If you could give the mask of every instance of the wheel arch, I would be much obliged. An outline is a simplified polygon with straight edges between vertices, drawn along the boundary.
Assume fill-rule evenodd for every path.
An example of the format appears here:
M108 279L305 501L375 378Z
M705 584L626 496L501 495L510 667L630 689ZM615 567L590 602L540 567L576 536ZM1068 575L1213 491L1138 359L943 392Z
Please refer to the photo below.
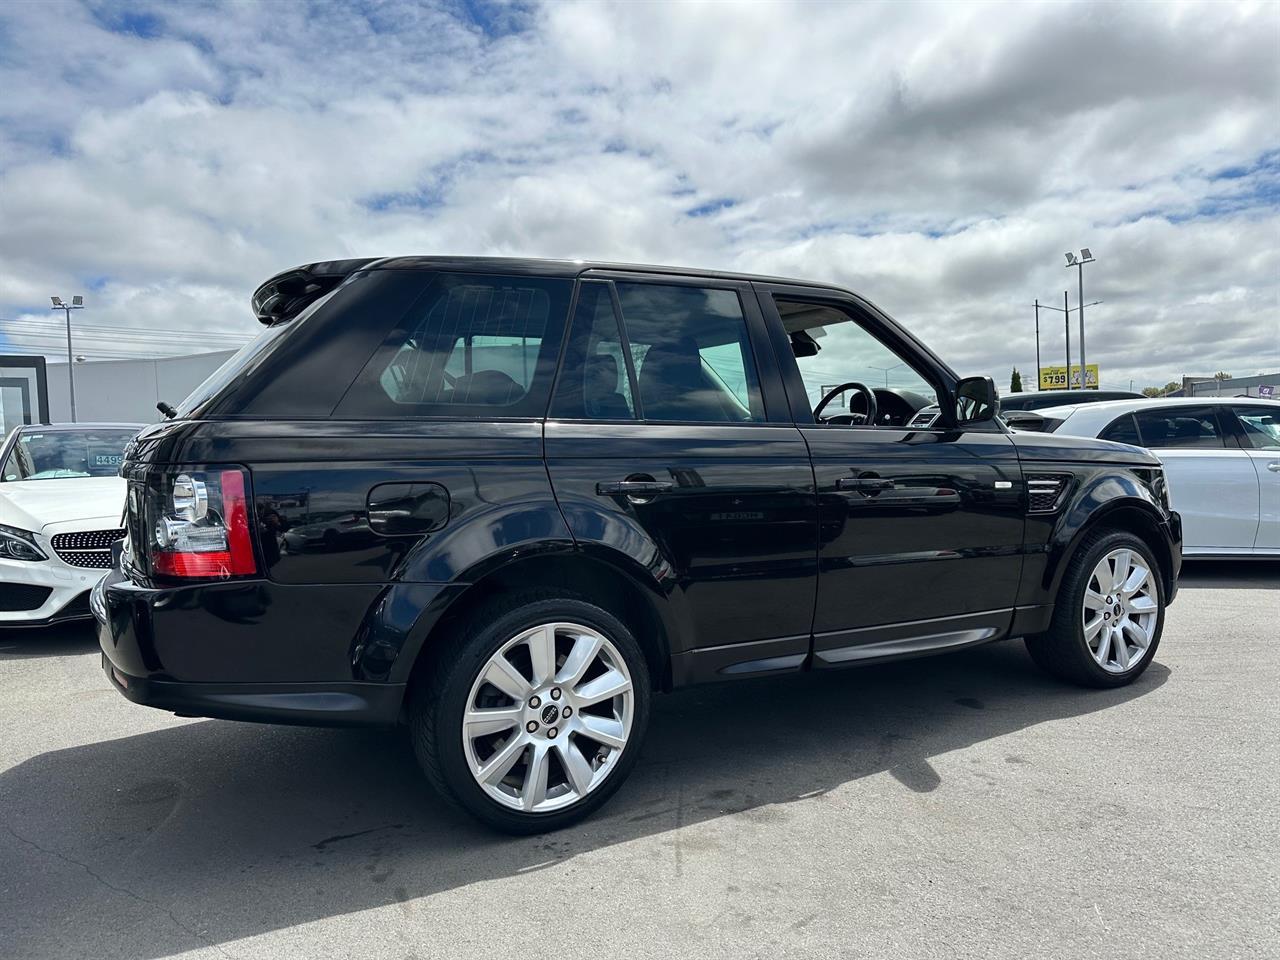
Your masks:
M1126 496L1107 501L1090 511L1082 521L1072 525L1069 537L1060 543L1056 559L1046 571L1046 588L1052 597L1056 597L1069 563L1089 535L1101 529L1113 529L1128 532L1142 540L1151 550L1160 569L1161 581L1167 598L1173 595L1177 569L1169 542L1163 531L1164 518L1154 504L1139 496Z
M417 642L405 651L411 664L406 671L406 703L441 651L449 649L444 639L493 596L504 591L546 588L585 598L620 618L632 631L645 655L654 689L671 689L671 651L678 646L678 631L666 596L652 578L647 581L628 567L627 559L589 555L576 548L530 556L518 556L482 571L455 592L443 609L423 614Z

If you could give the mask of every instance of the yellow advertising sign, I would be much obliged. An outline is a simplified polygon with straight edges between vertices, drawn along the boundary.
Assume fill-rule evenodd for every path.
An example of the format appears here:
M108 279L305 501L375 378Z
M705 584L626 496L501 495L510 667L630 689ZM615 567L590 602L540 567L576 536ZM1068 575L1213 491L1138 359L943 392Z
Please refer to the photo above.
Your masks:
M1050 390L1081 389L1081 367L1075 363L1071 367L1070 379L1068 379L1066 366L1058 366L1042 367L1039 372L1039 389L1043 391ZM1097 364L1088 364L1086 368L1087 381L1083 386L1088 389L1097 389L1099 384L1099 368Z

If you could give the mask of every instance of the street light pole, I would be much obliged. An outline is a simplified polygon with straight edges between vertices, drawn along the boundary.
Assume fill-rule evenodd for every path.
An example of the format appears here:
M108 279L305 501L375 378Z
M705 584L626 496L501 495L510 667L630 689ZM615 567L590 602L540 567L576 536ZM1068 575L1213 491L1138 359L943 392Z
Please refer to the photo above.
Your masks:
M1037 392L1041 389L1040 384L1041 359L1040 348L1040 329L1039 312L1040 306L1037 298L1035 304L1035 319L1036 341L1037 367L1036 365L1037 379Z
M1077 266L1078 272L1078 292L1080 308L1079 326L1080 348L1080 359L1082 382L1082 388L1087 388L1087 376L1085 346L1084 321L1083 267L1085 263L1095 262L1088 247L1081 249L1079 258L1073 253L1066 253L1067 267Z
M51 309L64 311L66 320L67 354L71 420L74 424L77 420L74 380L74 361L72 341L71 316L71 311L75 309L84 309L83 296L77 295L72 298L71 303L66 303L59 297L51 296Z
M907 366L908 365L904 362L887 367L881 367L868 364L872 369L879 369L884 373L885 381L885 388L888 389L889 385L889 372L903 366Z
M1066 385L1065 389L1071 389L1070 377L1071 355L1068 292L1064 290L1064 318L1065 332L1066 354Z

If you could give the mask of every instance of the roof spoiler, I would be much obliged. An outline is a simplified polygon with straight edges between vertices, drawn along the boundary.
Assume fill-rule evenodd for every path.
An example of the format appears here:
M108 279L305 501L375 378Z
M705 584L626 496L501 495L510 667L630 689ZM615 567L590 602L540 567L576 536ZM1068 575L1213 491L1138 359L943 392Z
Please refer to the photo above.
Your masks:
M281 272L261 284L254 293L251 301L254 314L261 323L269 326L292 319L313 302L336 287L352 274L379 258L359 258L312 263Z

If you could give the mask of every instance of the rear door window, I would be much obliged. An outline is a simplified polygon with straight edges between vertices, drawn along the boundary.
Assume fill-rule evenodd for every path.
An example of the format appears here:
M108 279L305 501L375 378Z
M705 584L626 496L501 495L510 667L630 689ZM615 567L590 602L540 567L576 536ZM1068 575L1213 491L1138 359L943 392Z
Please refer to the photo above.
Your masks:
M407 417L530 418L543 416L562 336L572 280L459 274L432 274L427 289L370 360L336 411L337 416Z
M765 415L758 375L748 337L746 321L738 295L734 290L639 282L617 282L616 287L635 376L640 414L646 421L730 423L764 421Z
M1185 406L1142 411L1135 415L1143 446L1150 448L1178 449L1224 449L1226 443L1213 407L1200 408Z

